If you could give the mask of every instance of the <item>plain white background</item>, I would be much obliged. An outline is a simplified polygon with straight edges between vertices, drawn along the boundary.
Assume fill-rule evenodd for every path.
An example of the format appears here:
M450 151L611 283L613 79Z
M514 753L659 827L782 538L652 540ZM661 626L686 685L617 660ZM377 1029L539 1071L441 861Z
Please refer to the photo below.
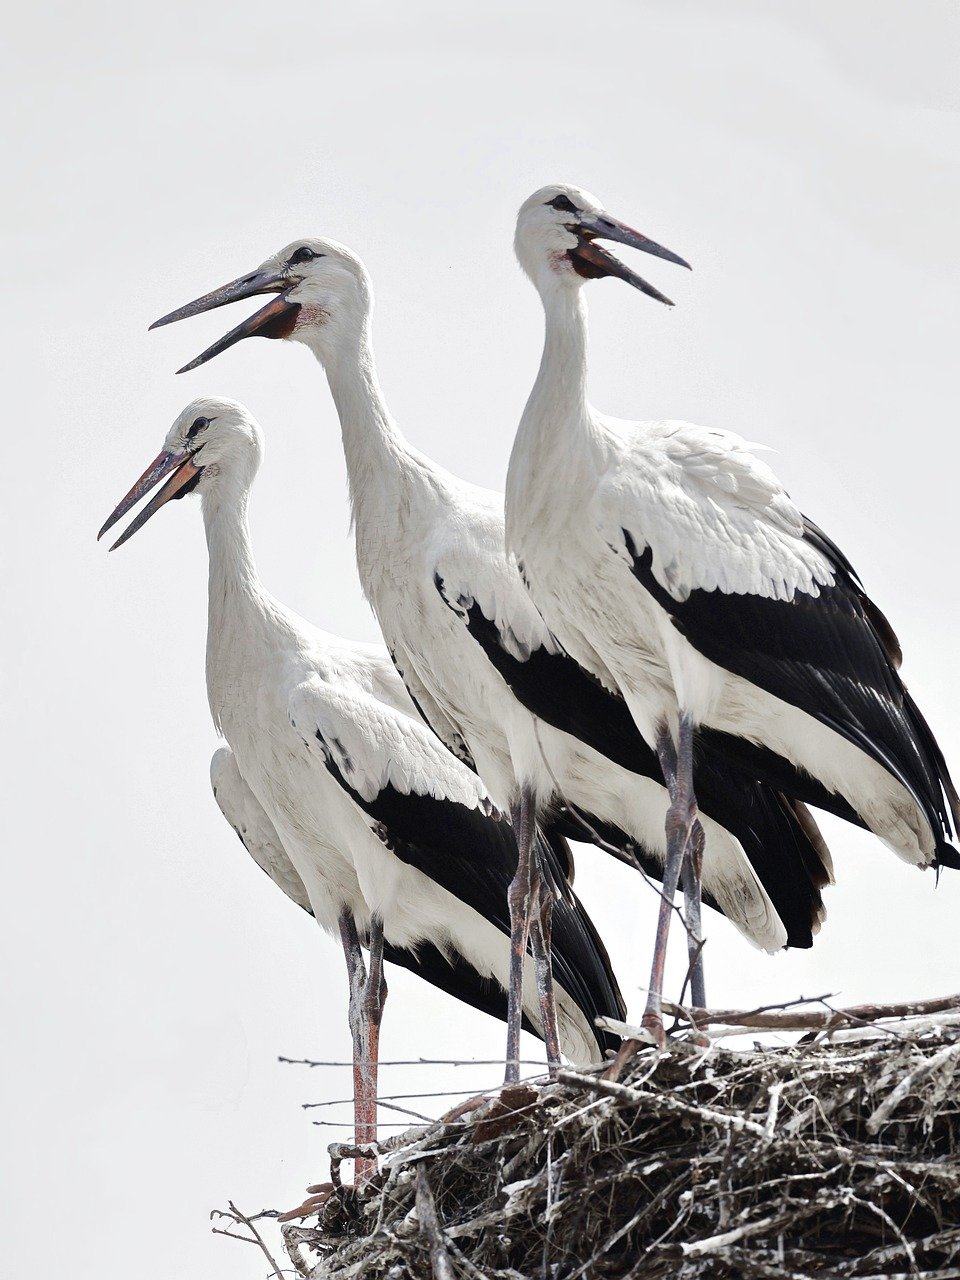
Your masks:
M778 450L773 461L801 505L843 545L902 635L907 679L959 770L955 505L958 169L957 10L951 3L814 2L462 4L172 3L157 8L54 4L20 11L4 79L3 346L7 359L3 483L4 651L3 1050L3 1271L87 1279L258 1276L267 1268L251 1248L210 1236L207 1212L233 1196L247 1211L296 1203L305 1184L326 1175L325 1144L343 1130L314 1128L299 1103L347 1094L348 1073L278 1066L278 1053L342 1058L348 1051L340 954L248 861L209 796L206 765L214 745L203 682L206 559L196 503L175 504L113 558L93 541L101 520L155 452L176 411L201 391L240 397L262 420L269 445L251 516L261 573L278 596L326 627L367 639L377 633L355 582L338 427L321 373L303 349L251 341L183 379L172 371L243 316L241 308L147 335L154 317L248 268L297 235L334 235L362 253L377 288L376 338L384 390L414 443L473 481L501 486L514 426L539 359L540 306L510 254L514 210L535 185L564 179L594 190L613 212L692 260L692 276L649 259L643 270L678 301L672 313L609 280L591 288L593 401L624 416L670 415L733 428ZM709 993L724 1005L832 991L842 1000L931 995L957 989L960 877L916 874L863 834L824 820L840 876L815 950L764 958L710 916ZM497 1056L502 1028L395 974L384 1029L384 1057ZM633 875L584 852L578 886L608 939L634 1013L639 1009L656 899ZM496 1068L384 1070L383 1091L468 1088L493 1082Z

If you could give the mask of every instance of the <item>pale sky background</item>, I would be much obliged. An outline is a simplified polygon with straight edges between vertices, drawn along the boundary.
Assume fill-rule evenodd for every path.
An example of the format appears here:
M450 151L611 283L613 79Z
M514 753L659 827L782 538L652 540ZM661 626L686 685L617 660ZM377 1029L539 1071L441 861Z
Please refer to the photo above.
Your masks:
M622 416L674 416L735 429L778 450L772 461L802 507L843 545L903 639L906 678L960 772L956 513L960 15L954 3L813 2L462 4L172 3L157 8L57 4L21 8L7 23L3 231L5 392L3 701L4 795L2 1195L4 1272L91 1280L261 1277L267 1266L251 1248L210 1236L207 1212L233 1198L248 1211L297 1203L305 1184L326 1176L325 1144L346 1130L313 1128L301 1102L347 1095L349 1073L278 1066L277 1054L343 1058L349 1051L341 954L251 863L213 805L206 769L216 743L203 689L206 565L198 503L175 504L116 557L93 541L100 522L156 451L175 413L200 392L239 397L262 421L269 446L251 512L259 565L269 588L318 624L360 639L378 634L354 577L338 426L322 373L304 349L251 341L179 380L172 372L246 313L243 306L147 335L156 316L249 268L296 235L333 235L363 255L377 288L376 344L385 394L412 441L468 479L500 488L515 424L540 356L540 303L511 258L514 210L536 185L564 179L592 189L614 213L691 259L692 276L650 261L644 271L678 301L671 313L612 281L590 287L593 401ZM829 918L814 951L763 957L710 912L707 986L714 1002L745 1004L831 991L844 1001L929 996L957 989L960 875L924 876L900 864L872 838L824 819L841 881L828 895ZM382 1039L385 1058L500 1054L503 1028L394 972ZM599 855L583 853L577 885L608 940L633 1012L639 1011L657 900L638 878ZM492 1084L496 1068L384 1070L383 1092Z

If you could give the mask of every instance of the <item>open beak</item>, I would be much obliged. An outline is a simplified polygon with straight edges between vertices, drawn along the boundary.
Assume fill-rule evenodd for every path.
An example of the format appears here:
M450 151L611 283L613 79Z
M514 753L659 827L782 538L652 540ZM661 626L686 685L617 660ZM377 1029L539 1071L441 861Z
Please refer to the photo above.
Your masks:
M164 505L172 499L181 498L195 486L203 469L195 465L189 452L184 450L174 453L162 451L127 493L108 518L97 535L98 541L112 527L156 485L165 477L169 476L168 480L109 549L115 550L132 536Z
M645 294L667 305L674 305L672 301L595 241L601 239L615 241L690 269L690 264L678 255L639 232L607 214L603 213L593 218L582 220L577 229L581 241L568 254L574 267L584 278L599 278L611 276L624 280Z
M298 303L288 301L284 292L295 283L280 272L256 272L233 281L163 316L149 327L153 329L215 309L246 298L272 293L279 295L176 372L182 373L196 368L244 338L255 336L274 338L287 337L293 330L299 308Z

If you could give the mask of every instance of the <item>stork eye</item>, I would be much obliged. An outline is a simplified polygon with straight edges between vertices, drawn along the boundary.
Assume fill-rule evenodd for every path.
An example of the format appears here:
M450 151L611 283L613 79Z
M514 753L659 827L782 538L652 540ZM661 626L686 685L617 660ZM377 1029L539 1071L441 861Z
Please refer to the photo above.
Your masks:
M289 265L295 265L304 263L315 259L323 255L317 253L307 246L301 246L294 252L289 260Z
M202 429L209 425L210 419L204 416L199 416L194 421L189 428L187 432L187 438L191 440L195 438Z
M578 213L579 211L576 205L566 196L562 194L559 194L546 204L557 210L569 213Z

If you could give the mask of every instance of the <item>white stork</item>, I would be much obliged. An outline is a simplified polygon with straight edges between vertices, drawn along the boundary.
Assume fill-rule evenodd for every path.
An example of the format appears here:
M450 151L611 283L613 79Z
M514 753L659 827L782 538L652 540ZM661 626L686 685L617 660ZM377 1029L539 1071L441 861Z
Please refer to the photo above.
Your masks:
M402 677L428 722L451 749L475 764L496 805L515 816L520 856L510 901L513 930L512 1004L508 1021L507 1078L515 1076L519 979L527 929L531 841L536 817L554 818L553 801L565 801L559 816L567 834L583 839L585 832L570 816L575 810L615 845L633 844L658 874L665 856L664 819L668 804L656 755L639 734L614 686L596 681L557 647L504 550L503 497L463 482L410 446L389 413L376 376L370 334L371 290L368 275L354 253L332 241L313 239L288 245L251 273L161 318L160 326L245 298L269 293L278 295L184 368L193 369L247 336L286 337L305 343L324 366L340 419L349 479L360 578ZM697 776L707 838L703 874L708 897L761 947L809 946L823 911L819 889L829 878L828 856L808 815L774 789L757 788L748 772L726 764L722 739L704 743ZM538 945L536 912L532 943Z
M608 215L595 198L572 186L549 186L533 194L519 210L515 246L519 261L542 297L546 336L539 371L521 419L509 466L506 494L506 537L546 623L569 654L621 691L642 736L661 754L673 797L668 822L670 853L645 1026L662 1036L659 997L669 907L695 810L692 752L694 731L703 725L737 739L758 775L776 781L792 771L791 794L859 819L909 863L960 865L949 840L959 809L941 750L898 674L901 654L894 632L834 543L798 510L770 470L738 435L679 422L627 422L598 413L586 400L587 329L582 287L589 278L619 277L662 303L670 301L596 242L610 239L685 266L684 260Z
M193 491L201 496L209 557L208 694L213 721L233 751L213 772L218 801L257 861L343 945L348 966L358 1143L375 1138L377 1051L384 999L383 958L394 960L475 1007L503 1016L510 959L507 891L516 857L510 824L493 810L477 775L452 756L421 721L386 653L380 647L351 643L315 628L267 594L256 573L247 526L247 498L262 456L260 428L243 406L225 399L195 399L177 418L159 455L119 504L101 530L101 535L166 477L166 482L114 544L119 547L168 501ZM622 1017L626 1012L604 946L572 891L559 901L553 928L562 1052L575 1062L599 1061L611 1040L593 1025L598 1016ZM550 876L564 885L569 852L559 836L537 850ZM522 998L524 1021L539 1034L543 1032L535 981L525 982ZM369 948L369 973L365 974L361 943Z

